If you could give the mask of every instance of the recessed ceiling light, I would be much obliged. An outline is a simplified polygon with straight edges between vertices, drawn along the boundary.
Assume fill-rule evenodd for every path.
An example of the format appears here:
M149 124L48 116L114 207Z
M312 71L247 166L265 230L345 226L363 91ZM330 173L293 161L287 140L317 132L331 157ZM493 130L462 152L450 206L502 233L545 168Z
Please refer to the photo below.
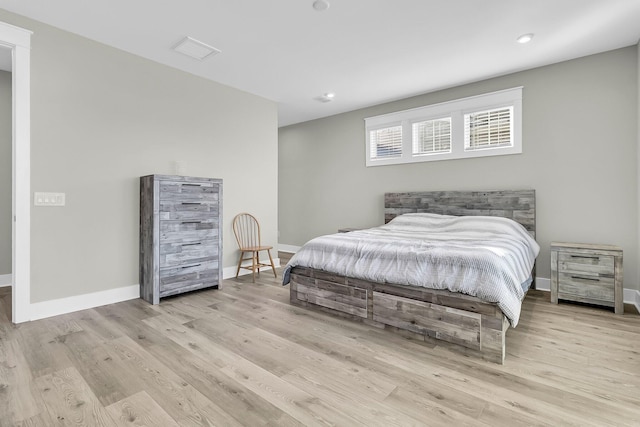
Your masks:
M527 33L529 34L524 34L520 36L517 38L517 42L523 44L530 42L533 39L534 35L533 33Z
M221 53L221 51L205 43L199 41L190 37L186 37L176 45L172 48L176 51L189 56L196 59L201 60L211 55Z
M329 92L315 98L314 99L320 102L322 102L324 103L332 101L335 97L335 93Z
M328 1L324 0L315 0L312 5L315 10L318 11L323 11L327 10L330 6L330 4Z

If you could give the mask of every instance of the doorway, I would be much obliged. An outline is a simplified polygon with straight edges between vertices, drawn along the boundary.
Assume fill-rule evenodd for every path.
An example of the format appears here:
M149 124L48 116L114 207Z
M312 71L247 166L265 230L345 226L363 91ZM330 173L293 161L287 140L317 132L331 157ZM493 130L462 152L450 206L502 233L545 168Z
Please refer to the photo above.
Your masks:
M12 238L11 285L11 315L13 323L20 323L30 320L30 179L30 46L31 32L0 21L0 46L11 53L11 67L12 119L11 123L12 133L11 141L12 173L11 234Z
M11 74L12 66L12 53L10 48L0 45L0 321L11 321L12 303L11 295L12 279L12 203L12 183L13 179L12 154L12 78Z

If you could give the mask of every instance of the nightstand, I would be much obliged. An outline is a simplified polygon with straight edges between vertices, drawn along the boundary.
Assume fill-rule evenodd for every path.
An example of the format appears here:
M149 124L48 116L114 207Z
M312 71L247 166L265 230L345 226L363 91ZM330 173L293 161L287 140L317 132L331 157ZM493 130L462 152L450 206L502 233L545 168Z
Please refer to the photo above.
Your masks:
M557 304L559 299L581 302L610 307L614 307L616 314L623 314L623 252L620 247L611 245L585 244L573 243L551 242L551 302Z

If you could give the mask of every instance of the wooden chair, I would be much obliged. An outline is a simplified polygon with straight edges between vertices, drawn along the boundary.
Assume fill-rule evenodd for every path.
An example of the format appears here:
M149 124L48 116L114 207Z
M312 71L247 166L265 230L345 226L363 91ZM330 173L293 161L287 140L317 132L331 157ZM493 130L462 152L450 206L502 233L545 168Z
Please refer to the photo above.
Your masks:
M261 245L260 226L257 220L253 215L246 213L240 213L233 219L233 229L239 248L241 252L236 275L237 279L241 268L252 270L254 284L256 271L259 273L261 267L266 267L271 266L275 277L277 278L275 267L270 251L274 247ZM267 251L270 262L269 264L260 262L258 253L262 251ZM242 263L250 259L252 262L250 266L243 266ZM245 254L250 254L250 257L245 257Z

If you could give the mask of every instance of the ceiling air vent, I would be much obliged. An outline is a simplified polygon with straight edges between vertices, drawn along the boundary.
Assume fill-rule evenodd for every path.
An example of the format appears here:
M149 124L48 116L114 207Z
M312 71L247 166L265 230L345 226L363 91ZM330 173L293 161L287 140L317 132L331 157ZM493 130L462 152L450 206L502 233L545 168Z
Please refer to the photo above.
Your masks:
M202 60L209 56L221 53L221 51L205 43L199 41L190 37L186 37L176 45L172 48L176 51L196 59Z

